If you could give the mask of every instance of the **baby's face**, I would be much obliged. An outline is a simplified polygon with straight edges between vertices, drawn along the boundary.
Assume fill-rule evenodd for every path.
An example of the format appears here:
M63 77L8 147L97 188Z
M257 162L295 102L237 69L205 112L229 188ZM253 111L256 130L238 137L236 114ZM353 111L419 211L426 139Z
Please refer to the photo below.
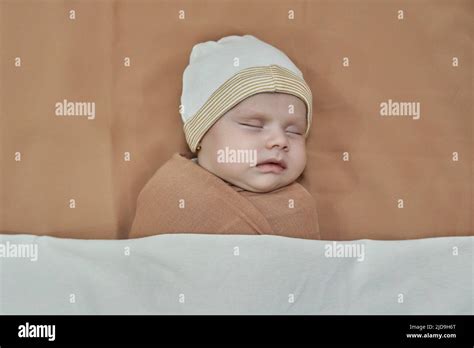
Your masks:
M281 93L260 93L246 99L230 110L217 121L205 135L200 143L201 149L198 153L198 161L201 166L229 183L249 191L258 192L268 192L290 184L298 178L304 170L306 163L305 139L304 135L306 128L306 107L303 101L292 95ZM268 164L262 164L270 160L280 163Z

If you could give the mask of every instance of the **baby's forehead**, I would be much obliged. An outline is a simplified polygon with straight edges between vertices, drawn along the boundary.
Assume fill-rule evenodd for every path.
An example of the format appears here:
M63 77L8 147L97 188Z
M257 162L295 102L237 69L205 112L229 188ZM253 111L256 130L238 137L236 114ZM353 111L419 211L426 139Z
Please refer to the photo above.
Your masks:
M246 118L271 119L275 119L294 120L300 122L304 122L306 119L306 109L305 105L298 107L291 103L287 104L277 104L271 103L267 101L262 101L261 103L255 104L250 107L248 106L240 105L233 110L233 114L238 117Z
M258 111L262 111L262 109L296 109L294 110L306 109L304 102L299 98L293 95L284 93L260 93L251 96L245 99L238 104L237 107L243 110Z

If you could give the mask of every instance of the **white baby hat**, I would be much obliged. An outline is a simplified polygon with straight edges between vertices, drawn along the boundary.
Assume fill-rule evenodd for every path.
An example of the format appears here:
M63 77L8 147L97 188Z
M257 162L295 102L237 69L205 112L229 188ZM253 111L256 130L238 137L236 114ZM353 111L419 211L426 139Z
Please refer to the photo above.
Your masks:
M266 92L277 92L291 94L299 98L306 104L308 121L305 136L309 133L312 117L312 95L309 87L304 80L301 72L295 65L283 52L251 35L237 36L222 37L219 41L209 41L197 44L192 49L189 64L186 68L183 75L183 87L181 99L181 117L184 123L183 127L188 145L193 153L204 135L221 116L244 99L256 94Z

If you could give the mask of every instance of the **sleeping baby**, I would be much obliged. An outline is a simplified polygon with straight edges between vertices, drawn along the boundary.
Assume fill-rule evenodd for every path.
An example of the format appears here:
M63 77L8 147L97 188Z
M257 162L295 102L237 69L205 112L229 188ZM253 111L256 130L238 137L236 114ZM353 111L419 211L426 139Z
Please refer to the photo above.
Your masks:
M153 176L139 194L136 213L129 235L132 238L168 233L238 234L266 234L309 239L320 239L318 218L314 199L304 187L295 181L301 176L306 164L306 141L312 121L312 94L300 71L283 52L251 35L225 37L217 41L210 41L194 45L189 64L184 72L181 112L186 140L193 156L175 153Z

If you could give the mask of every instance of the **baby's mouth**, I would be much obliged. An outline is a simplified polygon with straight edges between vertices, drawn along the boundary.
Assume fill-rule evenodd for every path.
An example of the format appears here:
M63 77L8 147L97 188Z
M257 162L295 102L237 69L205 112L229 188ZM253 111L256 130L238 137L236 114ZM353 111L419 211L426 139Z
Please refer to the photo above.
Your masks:
M284 171L287 167L286 163L282 160L272 159L268 159L257 164L256 167L260 172L265 173L280 173Z

